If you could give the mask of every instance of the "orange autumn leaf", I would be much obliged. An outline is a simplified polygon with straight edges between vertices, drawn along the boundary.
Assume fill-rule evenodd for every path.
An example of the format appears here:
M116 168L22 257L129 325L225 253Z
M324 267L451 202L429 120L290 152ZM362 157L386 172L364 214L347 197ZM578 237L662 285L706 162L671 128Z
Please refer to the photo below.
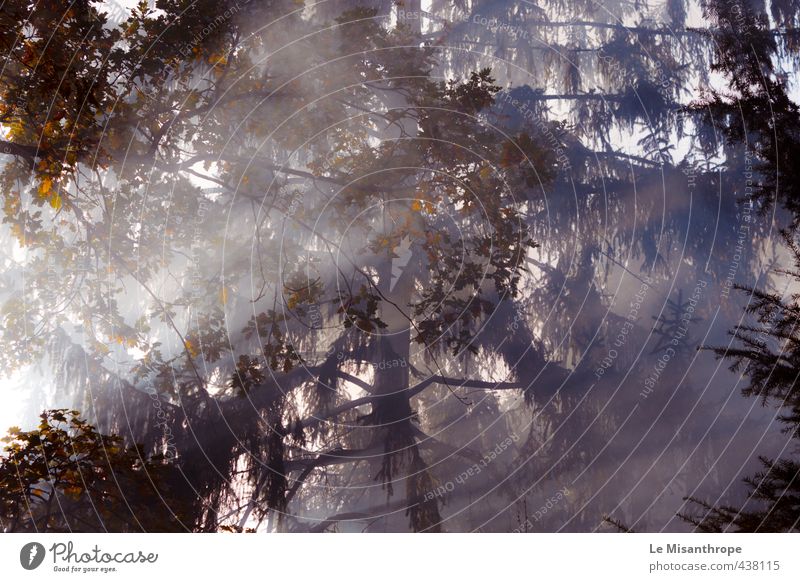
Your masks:
M187 351L192 358L199 356L199 352L197 348L190 340L186 340L185 345Z
M38 188L38 192L40 196L44 197L48 196L52 187L52 179L49 177L44 177L40 183Z

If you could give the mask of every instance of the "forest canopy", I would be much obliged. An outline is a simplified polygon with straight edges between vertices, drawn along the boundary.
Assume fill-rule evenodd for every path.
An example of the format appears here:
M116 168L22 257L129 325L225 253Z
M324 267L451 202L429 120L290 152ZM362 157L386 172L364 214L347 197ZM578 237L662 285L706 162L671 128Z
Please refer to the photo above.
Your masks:
M797 66L799 3L781 0L628 2L382 0L309 2L282 0L39 1L9 0L0 6L0 191L3 203L0 291L0 369L4 401L21 400L0 461L0 524L4 531L791 531L800 528L797 452L800 296L790 290L800 277Z

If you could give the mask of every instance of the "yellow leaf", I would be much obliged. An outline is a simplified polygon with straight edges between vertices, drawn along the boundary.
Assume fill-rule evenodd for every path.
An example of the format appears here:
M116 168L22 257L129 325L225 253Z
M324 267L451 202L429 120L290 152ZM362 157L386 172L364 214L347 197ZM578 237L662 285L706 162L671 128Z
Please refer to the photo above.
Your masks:
M187 350L191 357L196 357L199 353L197 349L194 345L190 340L186 340L185 345Z
M42 180L38 188L39 195L43 197L47 197L48 196L52 186L52 180L49 176L42 179Z
M61 209L62 205L62 201L61 197L57 192L50 197L50 205L57 211Z
M422 208L422 203L418 200L414 200L411 205L411 207L412 211L419 212Z
M227 57L224 55L213 54L207 59L210 64L214 64L227 65Z
M227 300L228 296L226 287L223 286L220 292L220 299L223 305L227 303Z

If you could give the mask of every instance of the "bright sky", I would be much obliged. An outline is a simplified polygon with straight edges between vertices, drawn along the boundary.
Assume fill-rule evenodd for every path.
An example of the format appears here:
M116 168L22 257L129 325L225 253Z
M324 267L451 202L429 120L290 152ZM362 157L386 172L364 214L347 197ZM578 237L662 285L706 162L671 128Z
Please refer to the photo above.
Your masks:
M24 393L20 385L20 374L16 374L9 378L0 378L0 434L5 435L8 428L15 425L21 426L20 419L23 409L23 405ZM4 448L0 445L0 451Z

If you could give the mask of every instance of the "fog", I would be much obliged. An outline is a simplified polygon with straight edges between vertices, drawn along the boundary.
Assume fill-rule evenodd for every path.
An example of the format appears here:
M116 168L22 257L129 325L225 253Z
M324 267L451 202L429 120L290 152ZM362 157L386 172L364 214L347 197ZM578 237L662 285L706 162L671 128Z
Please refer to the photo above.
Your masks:
M192 65L158 66L120 82L98 146L127 155L94 167L86 157L61 184L64 206L41 203L41 177L3 181L3 189L18 192L15 216L38 231L21 238L10 219L0 227L4 250L0 290L4 319L0 423L32 429L43 409L74 408L103 432L118 434L179 466L189 498L201 500L197 530L214 530L224 525L267 531L617 531L608 517L636 531L689 531L687 496L718 504L740 504L748 493L742 478L759 471L759 455L775 458L793 450L774 407L741 395L748 378L706 348L734 346L730 330L753 321L744 311L754 298L733 285L762 288L788 298L797 285L777 268L792 266L779 233L793 218L780 204L766 205L751 195L759 174L746 143L735 144L686 108L726 82L725 71L710 73L715 44L691 30L712 27L694 2L445 2L359 2L374 10L340 16L356 4L337 0L271 9L232 2L230 15L195 31L178 17L161 38L181 60L183 44L206 47ZM143 158L159 125L147 126L151 110L165 135L152 160ZM108 1L108 31L126 19L125 5ZM500 87L489 104L479 100L491 83ZM169 114L207 105L191 119ZM142 54L159 56L164 47L156 43ZM494 81L472 79L485 68Z

